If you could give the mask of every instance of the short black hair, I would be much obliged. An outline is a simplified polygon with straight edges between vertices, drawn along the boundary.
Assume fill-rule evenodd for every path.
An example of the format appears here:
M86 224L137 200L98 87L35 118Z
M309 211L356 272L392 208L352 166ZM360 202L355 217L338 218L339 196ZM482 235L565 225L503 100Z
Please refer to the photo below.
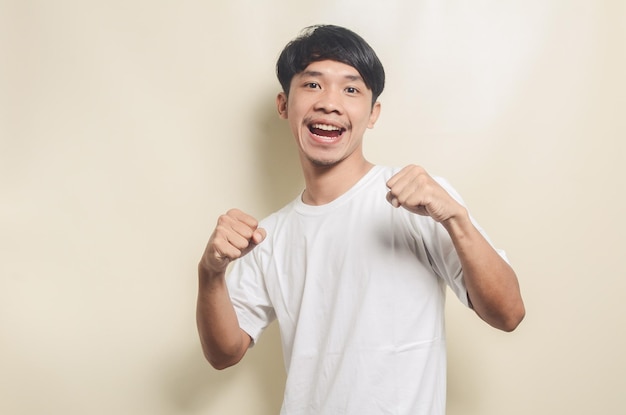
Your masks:
M291 80L297 74L305 70L307 66L313 62L325 60L331 60L343 63L353 67L357 70L363 79L365 84L372 92L372 105L384 90L385 74L383 66L373 49L362 37L350 30L339 26L331 25L316 25L305 28L299 36L287 44L279 56L276 67L277 76L285 94L289 95Z

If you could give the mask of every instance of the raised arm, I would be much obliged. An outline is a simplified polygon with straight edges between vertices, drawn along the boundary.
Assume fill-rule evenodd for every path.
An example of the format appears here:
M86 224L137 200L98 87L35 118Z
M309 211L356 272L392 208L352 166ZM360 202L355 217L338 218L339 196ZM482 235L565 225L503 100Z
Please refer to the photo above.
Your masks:
M230 299L225 279L226 268L230 262L246 254L265 239L266 234L264 229L258 227L258 222L252 217L236 209L232 209L218 219L218 223L209 240L198 266L199 282L196 317L199 334L204 354L214 368L223 369L238 363L244 356L251 342L249 335L240 328L236 314Z
M462 265L464 278L470 302L477 314L486 322L496 328L506 331L513 331L524 318L525 310L517 278L513 270L498 254L471 222L467 210L453 198L421 167L412 165L404 168L387 182L389 190L387 198L394 207L402 207L414 213L431 217L443 225L450 235Z

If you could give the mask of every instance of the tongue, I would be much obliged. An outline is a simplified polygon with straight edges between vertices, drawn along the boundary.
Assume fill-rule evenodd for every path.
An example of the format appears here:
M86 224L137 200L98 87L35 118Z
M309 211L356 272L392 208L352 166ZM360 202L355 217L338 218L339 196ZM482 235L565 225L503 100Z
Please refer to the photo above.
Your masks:
M337 137L342 133L338 130L324 130L315 128L311 128L311 132L319 136L330 137Z

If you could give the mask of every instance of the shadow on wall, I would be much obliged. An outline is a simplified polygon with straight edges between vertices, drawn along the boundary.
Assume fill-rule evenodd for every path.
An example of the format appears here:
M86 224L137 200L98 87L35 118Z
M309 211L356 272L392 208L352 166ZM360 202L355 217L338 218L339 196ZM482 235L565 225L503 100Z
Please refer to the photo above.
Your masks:
M254 414L279 414L283 397L285 377L278 326L274 323L264 333L259 344L250 350L238 365L221 371L214 370L204 358L199 345L188 353L185 358L178 359L176 367L171 370L163 387L165 404L162 408L162 415L181 414L211 414L224 407L233 409L254 408ZM254 394L249 393L254 390Z
M169 413L191 414L202 413L213 413L216 403L223 404L225 397L237 397L246 396L245 400L254 400L250 405L255 408L254 413L261 414L277 414L281 407L286 376L283 362L280 335L277 323L273 323L265 332L256 346L247 353L242 362L234 367L221 371L213 370L202 356L199 340L196 339L197 347L183 358L175 359L178 363L168 375L164 386ZM263 93L264 99L259 103L257 114L254 118L258 133L251 145L255 155L254 160L258 174L249 179L256 183L256 192L251 199L259 202L250 213L261 218L278 209L295 198L304 189L297 149L286 121L279 118L274 105L274 96ZM233 401L227 406L235 408L243 406L241 402ZM255 389L256 395L249 395L249 388ZM240 390L243 384L246 391Z
M448 365L447 382L447 413L453 414L474 413L480 413L480 407L483 397L479 388L478 375L474 378L468 378L467 374L477 374L481 373L481 368L480 363L476 358L481 354L475 348L474 343L465 338L457 329L458 322L450 321L446 323L447 329L447 361ZM448 296L451 302L456 300L448 291ZM469 310L461 310L464 312L469 312ZM460 309L461 305L455 308Z
M258 106L259 110L256 122L259 128L259 133L254 144L258 174L257 179L259 195L255 199L261 203L260 210L263 216L275 211L292 201L305 188L296 144L287 121L279 118L275 105L275 95L269 93L264 95L263 101Z

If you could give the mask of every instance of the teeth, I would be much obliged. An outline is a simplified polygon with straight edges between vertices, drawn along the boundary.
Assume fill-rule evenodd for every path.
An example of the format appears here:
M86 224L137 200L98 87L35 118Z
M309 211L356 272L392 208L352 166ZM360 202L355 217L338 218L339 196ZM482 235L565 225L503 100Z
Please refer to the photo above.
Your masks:
M339 131L342 129L340 128L335 126L322 124L313 124L312 127L313 128L328 131Z

